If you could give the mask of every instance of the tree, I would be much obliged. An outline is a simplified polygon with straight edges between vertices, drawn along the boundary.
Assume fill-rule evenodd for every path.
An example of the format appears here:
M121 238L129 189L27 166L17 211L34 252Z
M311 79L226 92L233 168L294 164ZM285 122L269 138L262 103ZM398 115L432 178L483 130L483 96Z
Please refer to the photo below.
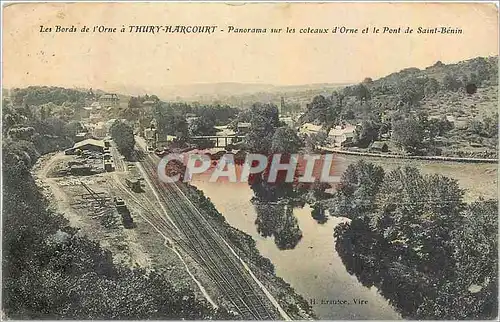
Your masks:
M397 146L408 152L413 153L417 151L420 148L423 141L424 135L422 127L418 120L412 116L407 116L400 119L393 120L392 125L393 132L392 135L392 139Z
M273 135L271 149L272 153L290 154L297 153L302 144L301 140L299 138L294 130L287 126L284 126L277 129L276 130Z
M280 122L279 121L278 108L273 104L268 104L254 103L250 110L250 120L251 125L245 141L247 146L252 153L261 153L266 154L270 152L272 147L272 139L275 131L279 126Z
M425 84L424 91L424 95L427 97L431 96L435 94L439 91L439 82L434 78L429 78Z
M205 117L199 117L195 119L188 125L189 130L189 134L192 136L206 136L215 135L216 131L214 127L215 126L215 122L213 119Z
M442 67L446 65L440 61L438 61L432 66L435 67Z
M110 128L110 133L113 140L116 144L118 149L123 155L127 157L131 157L134 149L135 143L135 139L132 127L125 122L124 121L116 120Z
M438 272L446 270L446 259L452 252L450 246L451 232L460 226L460 214L464 208L463 197L464 191L460 189L456 180L439 175L421 175L417 169L412 167L405 167L393 170L386 175L375 202L378 206L376 210L371 217L370 222L373 231L382 236L388 241L402 243L425 264L432 267L433 271Z
M380 166L376 166L371 163L367 163L362 160L354 164L350 164L344 172L339 183L334 197L329 203L330 212L337 216L347 217L351 219L357 218L361 218L369 214L375 207L374 201L384 178L384 171Z
M397 88L399 98L402 102L410 106L416 106L424 96L424 88L422 82L415 78L408 78L398 83L398 90Z
M362 122L361 126L357 127L355 133L355 144L359 147L365 148L369 146L373 141L377 140L378 136L379 128L374 122L369 120L366 120Z
M128 108L133 109L138 109L142 107L141 101L139 97L131 97L129 100L128 104Z
M293 213L293 207L286 206L282 204L259 204L255 206L257 216L255 223L259 234L264 237L274 237L274 241L278 248L282 250L289 249L293 249L298 244L302 237L302 233L297 220Z
M441 136L453 128L453 123L447 120L448 119L444 116L438 119L436 118L430 119L428 120L425 128L426 132L426 134L432 142L436 136Z
M330 128L336 124L341 114L344 100L344 94L334 91L330 97L326 97L322 95L318 95L314 97L311 103L307 104L307 110L305 114L301 117L302 123L308 122L312 122L324 124L326 129Z
M370 99L371 98L371 94L368 88L363 84L359 84L354 87L353 91L354 97L355 95L357 99L361 101L366 101Z
M189 130L187 122L183 114L178 111L186 106L177 106L173 104L164 103L155 105L153 112L154 117L157 123L158 136L163 137L169 135L177 136L179 140L183 141L187 139Z
M343 103L345 98L343 94L336 91L335 91L330 98L330 105L327 112L326 117L326 124L327 128L333 127L338 121L342 111L343 107Z
M478 135L482 135L484 127L483 123L478 119L476 118L468 121L468 131L469 131L474 134Z
M495 114L491 117L486 117L483 119L484 129L483 131L485 136L490 138L497 137L498 137L498 114L496 111Z
M235 317L223 308L215 309L199 300L192 291L184 287L177 287L171 284L161 270L132 269L115 264L111 253L102 249L98 243L78 234L78 230L70 227L62 215L51 212L47 202L39 191L29 170L34 161L24 165L20 158L33 153L34 147L22 142L4 141L2 145L2 155L4 164L2 217L3 222L2 257L2 309L7 319L50 319L54 320L67 319L131 319L173 320L186 319L231 319Z
M456 75L451 74L447 73L443 79L443 81L442 88L449 91L456 91L462 87L463 85Z
M468 205L464 204L464 192L459 186L457 181L437 174L423 175L414 167L397 168L386 174L366 171L367 165L349 165L343 176L331 205L331 213L338 215L348 215L352 220L336 227L335 232L337 250L349 272L355 273L360 281L367 287L376 285L381 293L402 313L403 318L418 319L492 319L497 316L498 306L498 200L480 201ZM406 290L408 296L400 297L401 290ZM398 286L395 292L394 285Z
M328 136L325 131L321 131L317 133L312 133L305 138L305 144L307 148L311 151L313 151L319 146L323 146L325 143Z
M17 128L13 128L9 129L8 133L9 137L13 138L14 140L18 140L31 141L35 133L35 129L32 127L15 127Z
M450 319L465 319L488 320L496 316L498 308L498 285L498 203L493 200L488 201L477 201L467 206L463 213L462 225L451 233L454 251L452 255L454 270L450 278L443 281L440 286L441 290L437 299L430 299L424 302L419 309L419 314L422 318L432 312L440 312L440 317Z
M72 121L64 125L64 131L65 135L69 137L73 137L78 133L85 131L85 129L81 123L82 122L76 121Z

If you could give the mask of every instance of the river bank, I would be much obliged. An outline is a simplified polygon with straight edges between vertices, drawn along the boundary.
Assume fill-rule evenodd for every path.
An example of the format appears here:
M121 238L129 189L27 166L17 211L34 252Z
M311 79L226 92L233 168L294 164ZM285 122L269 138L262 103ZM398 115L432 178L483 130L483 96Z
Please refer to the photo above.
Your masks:
M311 207L297 208L293 210L293 216L302 236L294 248L287 250L280 250L276 241L277 235L268 234L265 220L250 201L253 196L253 192L246 183L209 183L206 177L195 177L192 184L202 190L224 216L229 224L250 235L256 242L257 249L265 257L270 259L275 266L277 275L283 278L310 302L318 316L323 319L396 319L401 318L374 287L368 288L363 287L356 277L348 273L335 248L333 234L334 228L347 219L329 217L325 223L321 224L311 216ZM444 162L416 159L382 158L353 155L335 154L333 166L336 173L343 173L348 166L361 160L379 165L387 171L400 167L409 166L417 167L423 174L439 174L456 179L461 187L465 189L465 201L470 202L480 198L496 198L497 164L481 163ZM354 305L352 298L367 299L369 305ZM351 304L341 306L342 301L350 298Z
M420 156L412 155L390 154L386 153L384 154L380 153L360 152L352 151L337 149L338 148L319 147L320 150L331 152L338 154L351 155L368 157L372 157L394 159L421 160L433 161L450 162L477 163L498 163L499 159L479 158L455 157L435 156Z
M261 232L269 227L263 227L265 222L258 226L255 223L257 219L262 217L250 201L253 193L246 183L211 183L198 176L191 184L203 191L225 218L228 224L250 235L255 241L256 246L261 255L271 260L275 267L276 275L282 278L309 302L320 319L399 319L400 317L382 296L378 294L376 288L369 289L362 286L355 277L348 273L334 247L333 232L335 226L346 220L341 218L329 218L327 222L321 225L311 217L311 208L307 206L293 209L293 216L297 221L298 226L302 232L302 237L294 249L280 250L272 237L262 237Z

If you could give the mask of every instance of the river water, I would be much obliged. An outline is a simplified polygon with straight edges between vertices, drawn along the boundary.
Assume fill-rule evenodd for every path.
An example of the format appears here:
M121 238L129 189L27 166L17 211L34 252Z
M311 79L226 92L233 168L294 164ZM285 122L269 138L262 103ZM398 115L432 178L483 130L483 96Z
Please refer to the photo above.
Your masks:
M330 217L326 223L320 224L312 217L310 207L296 208L290 216L295 218L303 237L293 249L281 250L277 247L273 237L262 237L256 224L257 214L256 208L250 201L254 194L247 183L208 182L209 176L200 175L193 178L191 183L203 191L206 196L210 198L216 207L224 216L229 224L253 237L261 254L271 260L275 267L277 275L281 277L308 301L315 300L314 311L322 319L400 319L400 316L377 291L374 287L369 289L361 285L355 276L348 274L334 246L333 232L335 226L347 219ZM460 186L466 189L465 200L470 202L479 198L496 198L497 186L496 175L498 170L496 164L467 164L448 162L433 162L397 159L370 158L362 157L366 161L382 166L386 172L400 166L416 166L422 173L429 174L437 173L457 179ZM350 164L358 161L361 157L336 155L334 160L335 172L340 175ZM348 304L322 304L321 300L347 300ZM353 299L365 300L368 304L354 304Z
M326 223L320 224L311 217L311 208L307 205L303 208L297 208L293 210L293 214L297 221L303 236L294 249L280 250L276 245L272 237L263 238L259 233L255 221L257 217L257 212L250 200L254 194L246 183L234 183L208 182L208 177L195 177L191 183L205 193L224 216L230 225L252 236L256 242L257 248L263 256L270 259L275 266L276 274L292 285L292 287L308 301L314 299L316 303L312 305L316 314L322 319L396 319L400 317L375 288L368 289L362 286L355 277L348 274L334 247L333 230L335 226L346 219L330 217ZM321 300L347 300L347 304L322 304ZM353 303L354 299L367 301L366 305Z

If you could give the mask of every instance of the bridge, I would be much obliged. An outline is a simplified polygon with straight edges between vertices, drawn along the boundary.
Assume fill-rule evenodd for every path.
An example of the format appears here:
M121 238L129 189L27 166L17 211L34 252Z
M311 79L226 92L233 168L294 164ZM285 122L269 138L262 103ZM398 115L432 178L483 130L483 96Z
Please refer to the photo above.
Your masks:
M194 136L190 138L193 142L200 141L204 141L208 140L216 142L215 143L215 147L225 147L229 144L232 144L237 143L242 141L245 137L244 135L228 135L226 136ZM219 143L221 142L225 143L223 144Z

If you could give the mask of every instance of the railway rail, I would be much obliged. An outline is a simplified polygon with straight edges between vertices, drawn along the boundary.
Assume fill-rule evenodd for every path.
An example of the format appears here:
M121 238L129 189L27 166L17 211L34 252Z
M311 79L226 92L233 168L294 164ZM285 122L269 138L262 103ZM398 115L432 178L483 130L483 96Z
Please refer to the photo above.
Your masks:
M208 222L182 192L177 184L168 184L160 182L157 177L157 163L152 156L146 156L142 162L146 169L145 171L170 215L182 232L186 243L194 255L196 261L202 266L218 288L226 295L228 300L234 305L234 309L240 314L243 319L249 319L270 320L280 318L276 309L264 299L265 295L247 271L230 251L220 236L213 229Z

